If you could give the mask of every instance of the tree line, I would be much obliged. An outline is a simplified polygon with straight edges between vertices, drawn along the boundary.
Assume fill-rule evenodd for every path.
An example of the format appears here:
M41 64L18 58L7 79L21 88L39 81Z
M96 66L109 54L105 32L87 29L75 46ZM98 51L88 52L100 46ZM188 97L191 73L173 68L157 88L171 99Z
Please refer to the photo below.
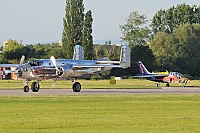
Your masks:
M138 71L137 61L141 60L151 71L165 71L166 69L169 71L177 71L195 78L200 78L200 6L195 5L191 6L184 3L176 6L171 7L167 10L161 9L156 12L151 21L147 20L146 15L141 15L136 11L131 12L124 25L120 25L119 27L123 35L120 41L129 45L131 49L131 68L124 70L121 72L115 69L111 71L111 75L136 75ZM78 44L84 46L85 59L98 59L103 57L107 57L111 60L119 60L120 50L120 46L110 45L93 45L92 26L93 19L92 16L92 11L90 10L85 13L84 8L83 0L66 0L66 12L63 21L62 46L57 43L47 44L23 45L11 39L6 43L14 45L9 48L6 48L0 58L0 63L13 63L20 59L22 53L27 55L27 59L36 58L49 58L52 54L57 58L65 58L72 59L74 46Z
M4 44L7 46L3 47L4 46L0 47L0 51L4 51L2 52L4 53L0 54L0 62L1 64L10 63L16 64L20 62L19 61L22 55L25 55L27 61L33 59L47 59L51 57L52 55L56 58L63 59L65 58L63 51L63 45L62 47L59 43L55 43L39 44L41 43L35 44L30 44L24 45L20 43L15 40L10 39ZM112 45L104 44L106 45L97 44L95 45L93 45L92 52L90 53L93 53L93 59L99 59L104 57L108 57L111 60L119 60L120 56L120 54L121 46ZM85 54L85 48L84 50L84 56ZM73 58L69 58L67 59L71 59ZM74 48L73 51L74 53Z

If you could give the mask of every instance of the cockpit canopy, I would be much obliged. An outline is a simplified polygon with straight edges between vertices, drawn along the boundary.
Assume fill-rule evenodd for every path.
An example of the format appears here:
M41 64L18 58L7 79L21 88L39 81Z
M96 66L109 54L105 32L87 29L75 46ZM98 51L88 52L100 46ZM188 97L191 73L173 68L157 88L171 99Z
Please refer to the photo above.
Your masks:
M43 65L43 62L39 60L31 60L27 62L29 63L27 64L30 64L32 66L39 66Z

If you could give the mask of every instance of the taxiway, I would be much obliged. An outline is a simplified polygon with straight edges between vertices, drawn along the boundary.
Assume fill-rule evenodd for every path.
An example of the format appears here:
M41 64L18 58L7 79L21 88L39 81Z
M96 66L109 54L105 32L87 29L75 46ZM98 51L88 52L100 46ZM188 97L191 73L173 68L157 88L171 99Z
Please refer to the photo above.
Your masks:
M76 95L93 94L200 94L200 87L164 87L161 89L82 89L81 92L76 93L71 90L73 89L40 89L40 91L36 93L32 92L31 91L27 93L23 92L23 90L0 90L0 96L18 96L35 95L33 96L42 95Z

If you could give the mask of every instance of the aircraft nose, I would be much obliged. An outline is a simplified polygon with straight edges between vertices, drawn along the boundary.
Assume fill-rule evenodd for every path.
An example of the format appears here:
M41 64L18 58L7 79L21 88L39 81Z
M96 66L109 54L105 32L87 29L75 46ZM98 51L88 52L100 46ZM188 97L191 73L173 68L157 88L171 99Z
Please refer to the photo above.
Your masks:
M22 72L21 67L19 67L15 69L15 73L18 78L20 78L22 76Z

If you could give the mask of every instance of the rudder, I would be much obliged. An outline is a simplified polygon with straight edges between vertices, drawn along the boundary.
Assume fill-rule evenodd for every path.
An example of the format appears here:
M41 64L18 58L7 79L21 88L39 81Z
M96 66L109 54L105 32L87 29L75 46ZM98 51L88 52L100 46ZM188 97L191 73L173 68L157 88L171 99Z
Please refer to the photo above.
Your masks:
M120 60L120 64L121 66L126 68L129 67L130 67L130 49L128 45L122 45L121 49Z
M141 61L138 61L138 65L139 69L141 75L147 75L151 73L146 69L146 68Z
M73 60L84 60L84 51L82 46L81 45L77 45L74 47L74 51Z

